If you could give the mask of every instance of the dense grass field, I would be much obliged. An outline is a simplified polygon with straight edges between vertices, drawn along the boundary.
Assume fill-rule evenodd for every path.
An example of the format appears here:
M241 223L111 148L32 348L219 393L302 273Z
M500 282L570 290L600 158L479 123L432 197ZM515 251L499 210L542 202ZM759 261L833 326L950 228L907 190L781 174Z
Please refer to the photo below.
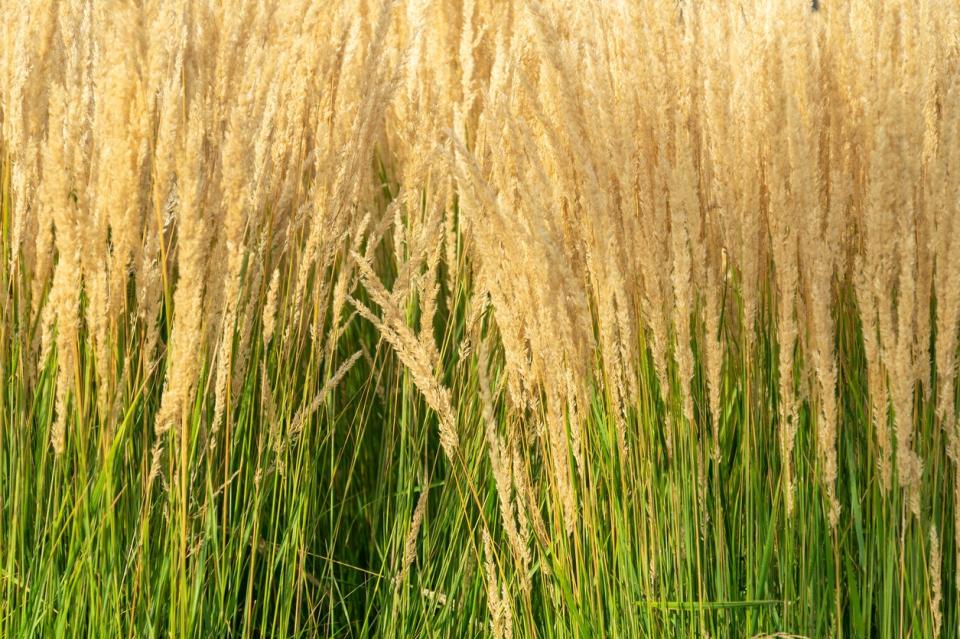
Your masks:
M0 0L0 637L811 637L956 637L960 631L958 357L960 316L960 3L928 0L787 2L495 0Z

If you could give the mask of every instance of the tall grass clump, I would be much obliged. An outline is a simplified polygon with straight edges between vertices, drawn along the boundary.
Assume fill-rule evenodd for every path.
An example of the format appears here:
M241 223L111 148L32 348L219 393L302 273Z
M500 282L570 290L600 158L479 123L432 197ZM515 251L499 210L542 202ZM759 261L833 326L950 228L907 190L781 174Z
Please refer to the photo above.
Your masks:
M960 4L928 0L788 2L571 2L563 0L259 0L0 0L0 637L142 637L950 637L960 632L960 434L957 379L960 313Z

